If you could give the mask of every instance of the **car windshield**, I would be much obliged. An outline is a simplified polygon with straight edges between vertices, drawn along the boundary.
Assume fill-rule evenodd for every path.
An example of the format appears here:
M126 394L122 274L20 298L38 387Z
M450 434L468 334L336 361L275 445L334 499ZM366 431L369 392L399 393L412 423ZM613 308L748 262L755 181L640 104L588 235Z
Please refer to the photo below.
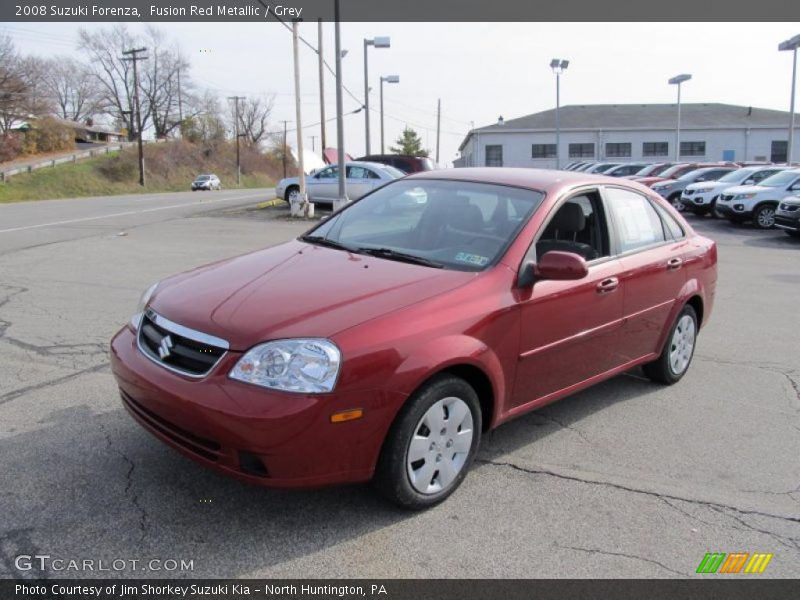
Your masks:
M206 175L201 175L197 177L196 181L206 181L210 179L210 176Z
M759 183L760 186L773 187L779 187L787 185L791 183L800 176L800 171L783 171L766 178Z
M696 170L693 170L686 173L677 178L678 180L683 181L693 181L704 174L710 172L704 169L700 169Z
M338 213L301 238L305 241L388 259L462 271L480 271L492 265L499 259L545 196L537 191L493 184L425 179L405 179L390 183Z
M755 169L739 169L728 173L716 181L728 183L731 182L737 182L745 180L751 175L755 172Z

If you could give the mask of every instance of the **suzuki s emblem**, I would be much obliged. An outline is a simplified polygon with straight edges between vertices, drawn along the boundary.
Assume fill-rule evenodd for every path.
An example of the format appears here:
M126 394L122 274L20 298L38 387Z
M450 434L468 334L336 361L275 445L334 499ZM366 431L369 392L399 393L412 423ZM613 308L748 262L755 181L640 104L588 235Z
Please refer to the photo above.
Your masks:
M164 360L171 355L171 351L174 346L174 344L170 336L166 335L162 340L159 345L158 352L161 359Z

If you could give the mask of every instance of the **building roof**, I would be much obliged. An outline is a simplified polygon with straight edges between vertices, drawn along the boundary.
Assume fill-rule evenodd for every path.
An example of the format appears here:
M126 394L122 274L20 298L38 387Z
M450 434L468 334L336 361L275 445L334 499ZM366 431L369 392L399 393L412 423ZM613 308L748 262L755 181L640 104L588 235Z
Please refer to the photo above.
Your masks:
M618 129L637 130L674 129L676 121L676 104L606 104L602 105L567 105L560 108L559 120L561 130L611 130ZM789 113L785 111L716 103L681 103L681 129L780 128L788 127ZM502 124L496 123L475 129L468 134L461 147L465 145L472 133L528 130L535 131L555 131L556 109L545 111L507 120Z

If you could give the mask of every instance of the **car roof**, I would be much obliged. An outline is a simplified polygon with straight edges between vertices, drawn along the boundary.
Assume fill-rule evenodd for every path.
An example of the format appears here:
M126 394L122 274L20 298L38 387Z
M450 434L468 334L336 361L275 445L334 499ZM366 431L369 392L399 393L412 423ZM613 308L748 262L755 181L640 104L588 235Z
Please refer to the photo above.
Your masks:
M419 172L408 175L405 179L427 179L461 181L476 183L484 183L510 186L542 191L554 191L584 185L600 185L605 184L630 186L632 188L643 188L637 184L600 174L588 174L581 172L544 169L501 167L471 167Z

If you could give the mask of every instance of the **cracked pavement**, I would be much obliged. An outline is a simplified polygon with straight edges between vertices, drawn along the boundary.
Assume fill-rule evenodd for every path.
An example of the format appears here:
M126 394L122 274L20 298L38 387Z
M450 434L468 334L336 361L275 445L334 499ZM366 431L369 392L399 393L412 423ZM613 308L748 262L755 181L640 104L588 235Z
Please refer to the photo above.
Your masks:
M110 576L106 573L17 571L14 556L39 553L66 559L193 559L195 570L173 573L124 571L112 575L170 577L692 577L705 552L771 552L775 555L763 577L799 577L800 573L800 315L795 306L800 277L800 244L778 232L760 232L707 219L691 219L696 228L719 242L720 279L715 310L700 337L692 369L676 387L659 387L634 371L518 419L485 436L479 457L463 486L447 502L424 513L404 513L384 504L367 485L291 493L254 488L213 474L167 448L135 424L122 409L108 366L107 341L129 317L142 290L165 275L292 238L307 227L272 217L277 211L235 211L254 202L228 191L219 204L189 203L185 194L0 206L0 577ZM72 218L86 219L42 228L37 225Z

